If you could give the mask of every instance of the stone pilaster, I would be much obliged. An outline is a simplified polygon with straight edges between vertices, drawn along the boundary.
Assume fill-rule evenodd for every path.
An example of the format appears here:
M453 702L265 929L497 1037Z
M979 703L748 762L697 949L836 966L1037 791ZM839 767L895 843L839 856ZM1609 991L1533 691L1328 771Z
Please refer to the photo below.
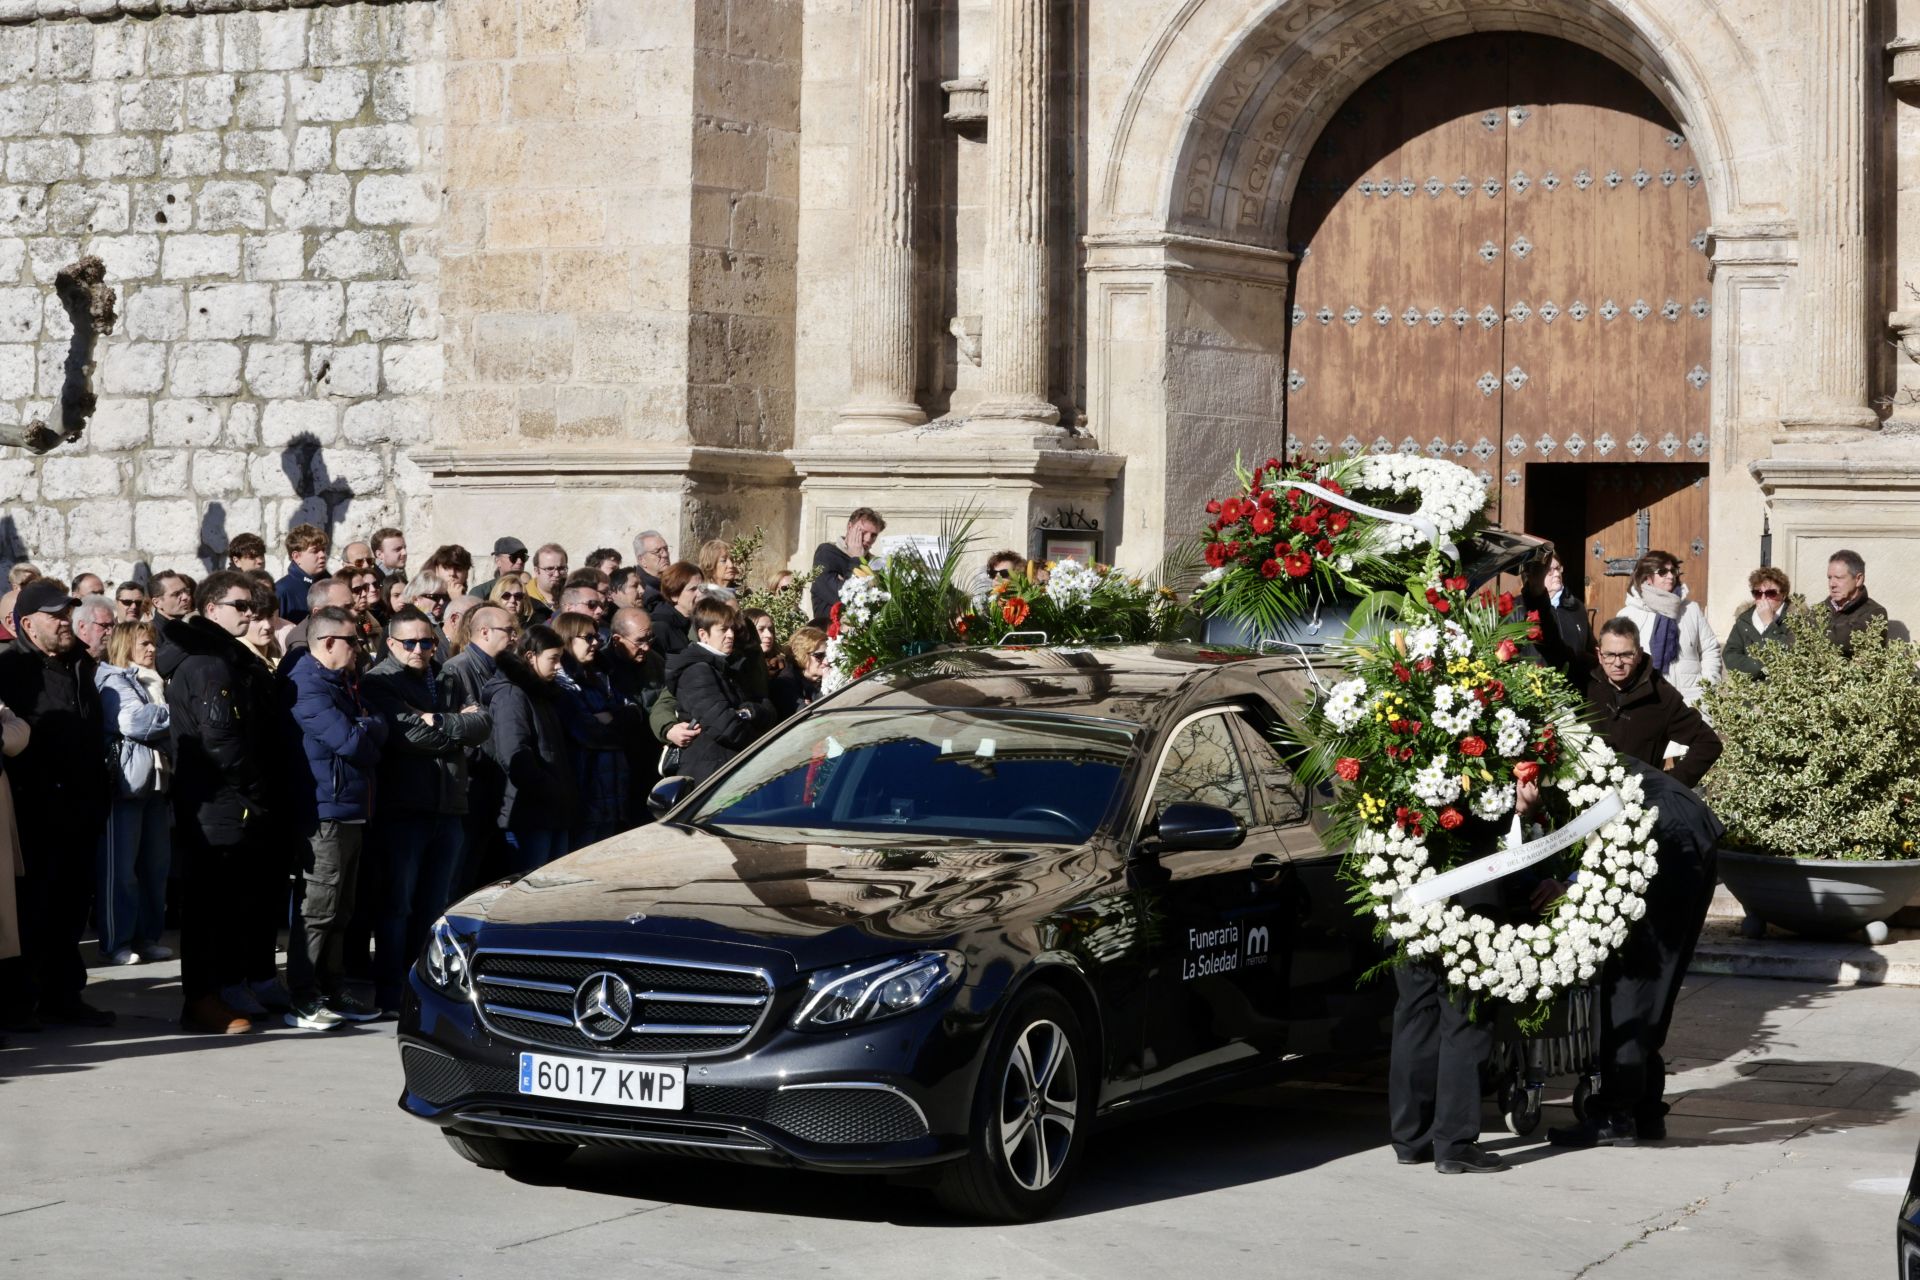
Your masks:
M1809 95L1806 141L1801 167L1801 357L1804 362L1802 405L1786 419L1788 428L1874 429L1879 420L1868 404L1869 366L1867 196L1869 59L1866 0L1826 0L1807 8L1803 39L1807 60Z
M865 0L861 12L860 134L855 156L857 227L855 246L851 363L852 401L842 408L835 431L845 433L880 433L925 423L926 415L917 403L912 226L914 206L914 0Z
M1050 323L1048 213L1049 108L1049 0L993 0L988 139L990 170L987 249L988 281L983 311L982 365L988 390L969 420L972 430L1057 433L1059 413L1050 396Z

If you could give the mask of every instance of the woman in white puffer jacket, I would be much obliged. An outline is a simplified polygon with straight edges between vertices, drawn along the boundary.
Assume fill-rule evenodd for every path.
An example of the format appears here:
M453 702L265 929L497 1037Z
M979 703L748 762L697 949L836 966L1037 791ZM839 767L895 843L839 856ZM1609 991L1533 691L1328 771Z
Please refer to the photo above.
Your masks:
M1665 551L1651 551L1637 562L1625 603L1617 615L1632 620L1640 632L1640 645L1654 666L1691 706L1697 703L1705 684L1718 682L1724 675L1720 644L1698 603L1688 599L1677 558Z

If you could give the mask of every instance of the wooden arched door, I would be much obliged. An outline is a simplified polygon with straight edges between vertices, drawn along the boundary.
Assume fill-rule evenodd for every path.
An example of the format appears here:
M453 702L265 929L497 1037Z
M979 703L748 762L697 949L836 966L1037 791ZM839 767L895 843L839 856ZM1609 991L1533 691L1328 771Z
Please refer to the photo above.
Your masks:
M1616 64L1568 42L1524 34L1483 34L1436 43L1395 62L1355 93L1322 134L1305 166L1292 208L1288 240L1297 257L1288 339L1287 436L1289 451L1308 460L1364 450L1416 451L1460 460L1490 479L1494 518L1556 540L1575 586L1601 618L1617 611L1626 583L1621 566L1650 545L1681 556L1695 597L1705 597L1710 318L1704 181L1687 141L1652 93Z

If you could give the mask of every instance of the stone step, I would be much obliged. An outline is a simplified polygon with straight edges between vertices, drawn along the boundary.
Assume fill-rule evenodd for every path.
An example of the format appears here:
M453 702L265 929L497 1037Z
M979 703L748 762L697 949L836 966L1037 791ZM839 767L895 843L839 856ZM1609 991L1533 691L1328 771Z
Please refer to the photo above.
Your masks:
M1750 940L1739 933L1741 914L1735 903L1731 915L1721 913L1717 899L1690 966L1693 973L1796 980L1843 986L1860 985L1920 986L1920 930L1895 927L1884 944L1870 946L1863 937L1836 941L1804 939L1770 927L1764 937Z

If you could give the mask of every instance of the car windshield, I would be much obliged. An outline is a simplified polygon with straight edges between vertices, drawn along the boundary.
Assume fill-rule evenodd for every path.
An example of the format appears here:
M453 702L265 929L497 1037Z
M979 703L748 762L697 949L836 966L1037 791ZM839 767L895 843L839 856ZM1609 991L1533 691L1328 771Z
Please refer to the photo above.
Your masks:
M877 833L892 839L930 837L1019 842L1080 843L1088 839L1112 807L1138 728L1126 723L1058 715L917 707L873 707L819 714L794 723L743 761L686 819L707 826Z

